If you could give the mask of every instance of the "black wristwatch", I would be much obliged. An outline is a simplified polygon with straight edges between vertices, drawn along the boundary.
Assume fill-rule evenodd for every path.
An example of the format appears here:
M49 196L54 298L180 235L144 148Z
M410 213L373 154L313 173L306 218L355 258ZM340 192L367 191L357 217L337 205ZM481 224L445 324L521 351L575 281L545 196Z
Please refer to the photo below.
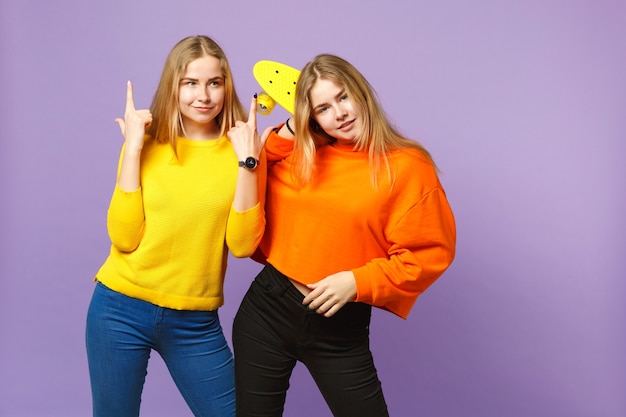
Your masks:
M238 163L239 167L243 167L249 170L253 170L257 167L259 162L256 158L252 157L248 157L243 161L239 161Z

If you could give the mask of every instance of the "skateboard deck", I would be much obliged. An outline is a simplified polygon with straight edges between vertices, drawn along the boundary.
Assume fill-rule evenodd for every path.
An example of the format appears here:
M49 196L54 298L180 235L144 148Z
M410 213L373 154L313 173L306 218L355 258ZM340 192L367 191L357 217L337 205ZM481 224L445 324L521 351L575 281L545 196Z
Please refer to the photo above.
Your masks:
M273 61L265 60L261 60L256 63L253 68L253 74L256 80L263 90L257 97L258 106L257 111L263 115L270 115L276 102L291 114L294 114L295 98L295 90L300 71L288 65Z

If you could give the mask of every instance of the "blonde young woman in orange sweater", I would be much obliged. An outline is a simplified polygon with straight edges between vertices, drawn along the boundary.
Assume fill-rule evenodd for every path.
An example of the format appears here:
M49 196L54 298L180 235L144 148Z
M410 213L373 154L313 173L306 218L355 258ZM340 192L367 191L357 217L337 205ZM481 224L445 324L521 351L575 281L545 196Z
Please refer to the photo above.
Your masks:
M320 55L303 68L297 86L294 118L270 135L266 147L269 163L266 208L266 228L259 255L266 264L249 289L235 318L233 335L238 416L282 416L290 374L297 360L306 365L335 416L388 416L387 408L369 347L369 325L372 305L387 310L403 318L407 317L415 301L447 268L453 260L456 240L454 219L430 155L421 145L401 135L388 121L369 83L349 62L332 55Z

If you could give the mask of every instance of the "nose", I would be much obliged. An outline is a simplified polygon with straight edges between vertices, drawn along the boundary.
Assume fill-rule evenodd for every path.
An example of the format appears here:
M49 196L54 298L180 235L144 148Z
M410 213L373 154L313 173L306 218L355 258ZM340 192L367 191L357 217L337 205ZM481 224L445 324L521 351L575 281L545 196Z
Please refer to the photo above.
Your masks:
M207 88L201 88L199 92L198 93L198 100L202 102L208 102L210 101L210 97L208 93Z
M344 108L341 104L337 104L336 107L335 112L337 120L343 120L347 115L348 114L347 109Z

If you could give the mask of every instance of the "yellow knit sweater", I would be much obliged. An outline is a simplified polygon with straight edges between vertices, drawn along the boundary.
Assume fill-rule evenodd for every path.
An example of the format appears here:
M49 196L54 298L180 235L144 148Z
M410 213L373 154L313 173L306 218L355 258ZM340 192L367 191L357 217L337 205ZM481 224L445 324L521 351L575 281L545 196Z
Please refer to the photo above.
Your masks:
M127 193L116 186L109 206L107 221L109 234L112 244L109 256L96 275L96 279L113 290L163 307L181 310L214 310L223 304L223 282L229 249L237 257L249 256L255 249L263 235L264 217L262 203L244 212L237 212L232 207L238 171L237 158L231 145L226 137L211 141L195 141L178 137L178 162L174 157L170 144L162 144L148 137L142 150L141 169L141 189ZM260 171L260 183L263 190L265 182L265 166Z

